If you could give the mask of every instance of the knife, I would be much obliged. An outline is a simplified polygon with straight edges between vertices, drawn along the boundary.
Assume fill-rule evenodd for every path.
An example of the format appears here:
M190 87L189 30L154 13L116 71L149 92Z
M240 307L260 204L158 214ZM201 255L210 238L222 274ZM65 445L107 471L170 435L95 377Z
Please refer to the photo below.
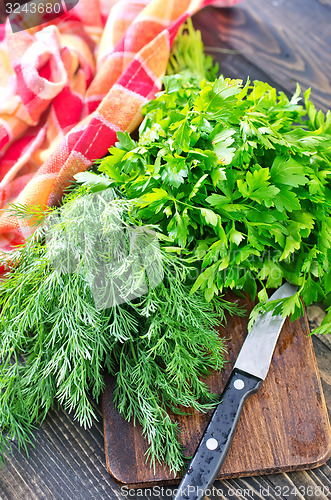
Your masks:
M285 319L280 315L273 315L271 311L259 315L253 325L243 344L228 381L221 397L221 401L216 408L187 471L182 480L173 500L200 500L205 496L205 492L215 480L224 462L234 436L244 403L249 396L257 392L268 372L275 347ZM286 282L270 297L268 301L290 297L296 292L298 288Z

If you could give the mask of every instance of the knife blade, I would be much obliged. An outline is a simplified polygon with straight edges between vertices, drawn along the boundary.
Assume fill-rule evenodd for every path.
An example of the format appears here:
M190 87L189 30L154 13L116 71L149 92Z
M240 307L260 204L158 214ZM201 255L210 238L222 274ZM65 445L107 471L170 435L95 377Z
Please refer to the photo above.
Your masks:
M205 496L205 492L212 484L216 478L224 462L234 436L243 406L247 398L258 391L269 370L274 350L281 330L285 320L281 315L273 315L271 311L259 315L254 323L243 344L232 371L221 397L221 401L216 408L186 473L183 478L174 497L174 500L200 500ZM286 282L270 297L268 301L290 297L297 291L297 287Z

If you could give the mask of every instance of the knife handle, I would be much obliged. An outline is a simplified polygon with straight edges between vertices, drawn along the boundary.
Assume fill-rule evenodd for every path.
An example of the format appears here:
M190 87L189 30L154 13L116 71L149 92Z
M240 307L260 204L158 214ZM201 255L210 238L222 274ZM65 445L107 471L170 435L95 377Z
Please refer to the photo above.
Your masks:
M256 377L248 374L237 369L234 369L221 396L221 401L216 408L213 415L203 436L187 471L182 480L175 496L173 500L200 500L205 496L205 492L210 486L216 478L219 471L224 462L234 436L244 403L251 394L257 392L263 381Z

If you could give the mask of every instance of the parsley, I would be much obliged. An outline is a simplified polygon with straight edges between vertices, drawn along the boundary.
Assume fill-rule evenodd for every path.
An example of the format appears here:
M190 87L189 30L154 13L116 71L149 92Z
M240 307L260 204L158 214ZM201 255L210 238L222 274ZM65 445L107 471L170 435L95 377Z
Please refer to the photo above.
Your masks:
M309 90L304 94L304 107L300 103L300 87L290 99L283 93L279 93L267 83L226 79L222 76L212 82L191 77L185 73L166 77L164 91L144 107L145 118L139 129L139 139L128 148L125 134L119 134L117 146L111 148L107 157L99 161L99 176L120 190L122 196L135 201L136 214L144 223L157 224L188 261L198 266L200 273L190 292L202 290L207 301L229 289L247 291L254 299L260 286L260 307L267 297L266 289L278 287L285 279L300 287L295 299L289 298L282 301L280 308L284 315L292 314L295 319L302 311L300 296L307 306L316 300L330 304L331 220L331 113L324 115L316 110L309 98ZM331 332L330 310L323 323L315 332ZM78 174L77 180L90 184L85 174Z

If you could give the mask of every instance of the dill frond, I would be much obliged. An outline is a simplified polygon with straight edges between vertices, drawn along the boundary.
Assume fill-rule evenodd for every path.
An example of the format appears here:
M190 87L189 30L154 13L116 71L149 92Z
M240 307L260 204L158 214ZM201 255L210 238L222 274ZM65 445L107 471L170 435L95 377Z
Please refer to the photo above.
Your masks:
M36 423L41 423L56 401L73 414L81 426L88 427L96 417L89 395L98 400L104 388L103 370L108 370L116 379L115 401L118 411L126 418L139 422L149 445L147 457L153 465L157 461L166 463L175 474L183 466L183 454L177 438L179 429L166 410L180 413L182 407L205 411L215 406L215 399L202 379L210 368L222 369L224 346L216 328L226 309L233 311L233 305L219 299L208 304L200 293L190 295L190 268L182 259L163 250L154 227L141 227L132 215L132 202L116 198L112 190L92 194L83 189L78 196L71 194L61 207L46 216L45 224L21 247L14 252L4 280L0 284L0 325L2 333L0 340L1 375L0 380L0 426L2 430L0 457L5 454L13 437L21 448L28 450Z

